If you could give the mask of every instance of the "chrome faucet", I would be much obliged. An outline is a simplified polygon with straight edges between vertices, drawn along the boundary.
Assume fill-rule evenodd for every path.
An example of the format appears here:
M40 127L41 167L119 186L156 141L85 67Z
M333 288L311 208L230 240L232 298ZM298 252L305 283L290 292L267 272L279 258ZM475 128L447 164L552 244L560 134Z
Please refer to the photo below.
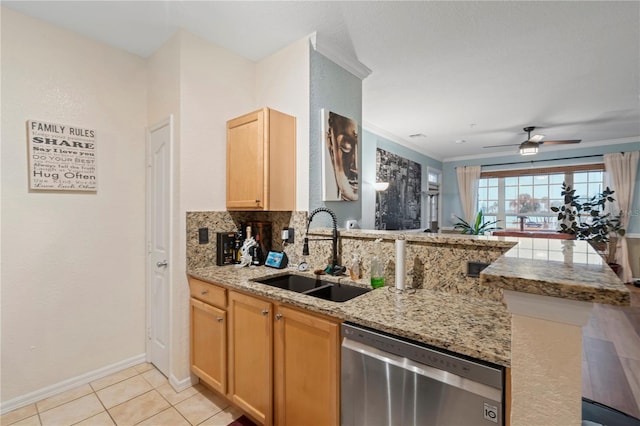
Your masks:
M338 264L337 249L338 238L337 223L337 219L335 213L331 210L322 206L312 211L309 215L303 247L303 256L309 256L309 248L308 241L328 240L332 240L332 262L329 273L332 275L338 275L344 272L346 269ZM332 217L333 227L332 238L315 238L309 239L308 236L309 227L315 215L321 212L328 213Z

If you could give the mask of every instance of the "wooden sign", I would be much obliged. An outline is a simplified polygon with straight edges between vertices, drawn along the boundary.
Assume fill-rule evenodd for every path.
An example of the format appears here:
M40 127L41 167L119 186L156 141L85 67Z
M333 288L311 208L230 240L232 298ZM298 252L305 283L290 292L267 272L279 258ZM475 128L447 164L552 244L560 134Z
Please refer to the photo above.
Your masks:
M48 123L31 120L27 122L28 128L29 184L30 190L88 191L97 191L97 162L96 153L95 130L60 124Z

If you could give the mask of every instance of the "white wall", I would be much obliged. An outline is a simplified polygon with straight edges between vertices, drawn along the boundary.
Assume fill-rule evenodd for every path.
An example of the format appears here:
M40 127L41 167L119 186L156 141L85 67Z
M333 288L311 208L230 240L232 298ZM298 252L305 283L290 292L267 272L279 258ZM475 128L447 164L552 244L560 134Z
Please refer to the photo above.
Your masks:
M226 120L256 110L254 93L255 81L255 64L185 31L180 31L178 35L180 40L180 137L179 180L177 185L179 196L178 211L174 225L175 243L173 277L172 308L173 321L172 330L172 374L178 381L189 377L189 291L186 276L186 211L201 211L226 210Z
M179 386L189 382L189 353L188 288L185 263L185 212L225 210L226 120L267 105L298 117L298 180L308 180L309 55L307 38L256 64L181 30L175 33L148 61L2 8L2 206L2 406L70 380L131 358L141 359L145 351L145 144L146 128L172 116L174 125L174 189L171 312L171 341L170 381ZM26 124L28 118L97 129L99 191L95 194L44 194L27 192ZM298 209L307 210L308 184L298 186Z
M90 371L143 354L145 350L145 321L144 242L146 87L145 63L141 58L91 41L3 7L1 16L2 54L2 136L1 311L1 396L3 402ZM37 193L28 191L26 123L30 119L81 126L97 131L98 193Z
M308 36L300 40L261 61L257 65L256 94L258 107L267 106L282 112L296 117L297 130L296 161L296 208L300 211L307 211L309 204L309 157L310 63L310 45Z

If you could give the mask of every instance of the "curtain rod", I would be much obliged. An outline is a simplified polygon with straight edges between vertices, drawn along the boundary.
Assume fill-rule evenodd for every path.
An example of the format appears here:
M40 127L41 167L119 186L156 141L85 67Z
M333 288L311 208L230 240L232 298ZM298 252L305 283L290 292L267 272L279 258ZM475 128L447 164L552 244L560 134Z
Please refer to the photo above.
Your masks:
M550 159L537 160L525 161L505 163L501 163L481 165L481 167L504 166L504 165L527 164L531 164L539 162L556 161L576 159L590 158L597 157L603 157L603 154L596 155L589 155L583 156L569 157Z

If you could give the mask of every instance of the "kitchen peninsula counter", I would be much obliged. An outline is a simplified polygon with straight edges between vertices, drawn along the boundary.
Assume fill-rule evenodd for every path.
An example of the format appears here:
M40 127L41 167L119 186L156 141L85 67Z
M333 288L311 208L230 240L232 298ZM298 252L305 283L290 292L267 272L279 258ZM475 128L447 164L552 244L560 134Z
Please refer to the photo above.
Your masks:
M253 281L257 278L287 273L266 267L237 268L233 266L211 267L190 269L189 275L199 279L324 314L465 355L505 366L511 366L511 315L503 302L482 297L424 288L398 293L391 287L377 289L346 302L337 303L273 287ZM456 234L434 234L386 231L340 231L343 245L346 240L350 247L342 257L347 259L350 252L361 247L363 252L368 252L365 245L380 237L387 245L396 239L406 239L407 246L425 244L432 249L435 245L469 247L482 251L498 248L505 252L488 266L472 284L477 287L485 286L499 292L506 290L573 300L616 305L629 305L629 292L612 271L590 245L583 241L483 236L479 237ZM336 278L324 275L323 280L368 286L368 280L351 281L348 277ZM324 236L331 230L310 230L310 235ZM314 276L309 272L303 273L293 270L289 272ZM445 264L453 260L445 258L439 261ZM438 276L427 279L438 281Z
M492 288L595 303L625 306L630 305L630 295L628 290L602 258L588 242L577 240L492 236L479 236L459 234L437 234L418 232L357 230L359 231L341 231L340 235L342 239L371 240L379 238L386 240L405 239L408 244L424 244L450 246L454 245L486 249L502 248L506 252L480 273L480 284ZM322 235L330 235L330 230L314 230L313 234Z
M510 316L505 306L500 302L424 289L419 289L397 293L394 288L388 287L379 288L345 302L332 302L259 283L251 280L268 276L280 275L291 271L276 270L262 266L258 267L210 266L189 271L189 275L195 278L295 306L351 322L462 354L508 367L510 363ZM353 285L368 286L365 280L353 281L346 277L337 278L323 275L321 279ZM313 273L294 272L313 277Z

